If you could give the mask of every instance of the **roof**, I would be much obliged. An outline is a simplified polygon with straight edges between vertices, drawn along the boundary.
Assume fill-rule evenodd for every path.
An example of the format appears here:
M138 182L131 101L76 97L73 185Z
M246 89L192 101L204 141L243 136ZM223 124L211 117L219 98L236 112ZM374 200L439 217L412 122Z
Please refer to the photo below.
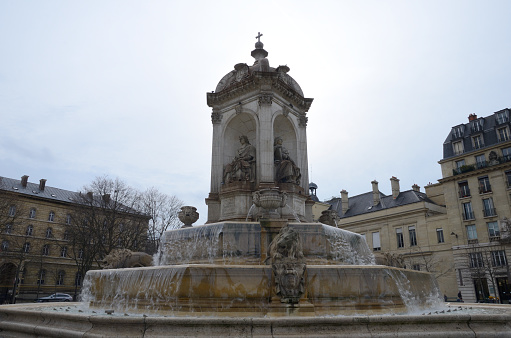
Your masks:
M496 112L486 117L476 118L472 121L452 127L443 145L443 159L460 155L454 153L452 143L459 141L463 142L463 153L466 153L495 145L500 142L498 141L496 129L502 126L509 125L510 108L506 108ZM483 139L483 147L479 148L475 148L471 138L477 135L482 135ZM502 120L498 120L497 115L507 116Z
M25 195L32 196L40 198L44 198L56 201L71 203L77 200L78 193L76 192L66 190L48 186L45 186L44 190L39 190L39 184L27 182L27 186L23 187L20 180L3 177L0 176L0 189L2 190L16 192Z
M418 191L408 190L399 193L398 197L395 200L391 195L387 196L380 192L380 203L374 207L373 202L373 192L368 192L360 195L349 197L349 208L345 214L342 213L342 203L341 198L336 198L325 202L330 204L331 206L328 210L336 210L340 218L343 218L366 214L378 211L415 203L426 202L436 204L428 198L426 194Z
M40 185L39 184L27 182L27 186L23 188L21 181L16 179L8 178L0 176L0 190L9 191L19 193L23 195L46 199L59 202L78 204L84 201L84 197L80 193L48 186L45 186L44 190L39 189ZM139 216L150 218L150 216L122 204L117 206L119 211L141 215ZM100 207L102 203L99 195L94 196L94 206Z

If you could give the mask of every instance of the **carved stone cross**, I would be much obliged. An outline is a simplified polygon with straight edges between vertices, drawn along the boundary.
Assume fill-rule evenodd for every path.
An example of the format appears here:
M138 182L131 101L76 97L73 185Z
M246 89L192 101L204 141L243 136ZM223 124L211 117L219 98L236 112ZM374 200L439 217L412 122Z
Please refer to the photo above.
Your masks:
M260 42L260 37L264 35L262 34L259 32L258 31L258 36L255 37L259 40L257 41Z

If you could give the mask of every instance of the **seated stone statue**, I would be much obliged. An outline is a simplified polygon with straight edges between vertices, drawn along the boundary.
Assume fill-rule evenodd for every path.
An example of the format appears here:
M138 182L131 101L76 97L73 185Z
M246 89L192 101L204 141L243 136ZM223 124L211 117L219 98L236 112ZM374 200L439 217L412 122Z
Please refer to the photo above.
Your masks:
M300 169L289 156L289 151L282 145L283 141L281 137L276 137L274 143L274 160L276 171L275 178L276 182L281 183L289 183L300 184L300 180L301 176Z
M256 154L255 147L250 144L248 137L243 135L239 138L241 146L237 151L236 155L232 162L226 165L224 169L223 179L223 183L228 183L236 181L247 181L254 182L255 178L255 172Z

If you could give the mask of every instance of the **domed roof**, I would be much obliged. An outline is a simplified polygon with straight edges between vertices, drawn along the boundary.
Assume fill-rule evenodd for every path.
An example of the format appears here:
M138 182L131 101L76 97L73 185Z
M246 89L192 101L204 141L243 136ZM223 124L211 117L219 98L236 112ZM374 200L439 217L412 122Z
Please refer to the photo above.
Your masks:
M277 68L270 67L267 57L268 53L263 47L264 46L260 39L261 33L257 37L259 41L255 44L255 49L250 53L255 59L254 65L249 66L245 63L239 63L234 66L234 70L231 71L224 76L217 85L215 92L218 93L225 89L229 88L230 86L238 83L250 77L255 72L264 72L277 73L280 80L282 81L303 97L303 92L298 84L288 73L290 69L287 65L277 67Z

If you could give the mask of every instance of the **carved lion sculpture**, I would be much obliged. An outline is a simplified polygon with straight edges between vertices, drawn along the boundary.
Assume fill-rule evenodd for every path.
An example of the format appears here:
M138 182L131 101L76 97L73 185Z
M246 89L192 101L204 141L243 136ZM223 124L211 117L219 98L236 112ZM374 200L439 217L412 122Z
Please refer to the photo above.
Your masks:
M152 256L146 253L140 252L133 252L127 249L115 249L110 252L110 254L105 257L102 265L104 269L111 269L126 268L139 267L152 266Z
M301 296L304 292L305 288L304 274L306 269L306 265L303 253L300 237L298 232L291 228L286 226L281 229L279 233L270 244L268 251L268 256L267 260L271 260L272 264L272 269L275 279L275 292L281 299L281 303L287 303L294 304L298 303Z

